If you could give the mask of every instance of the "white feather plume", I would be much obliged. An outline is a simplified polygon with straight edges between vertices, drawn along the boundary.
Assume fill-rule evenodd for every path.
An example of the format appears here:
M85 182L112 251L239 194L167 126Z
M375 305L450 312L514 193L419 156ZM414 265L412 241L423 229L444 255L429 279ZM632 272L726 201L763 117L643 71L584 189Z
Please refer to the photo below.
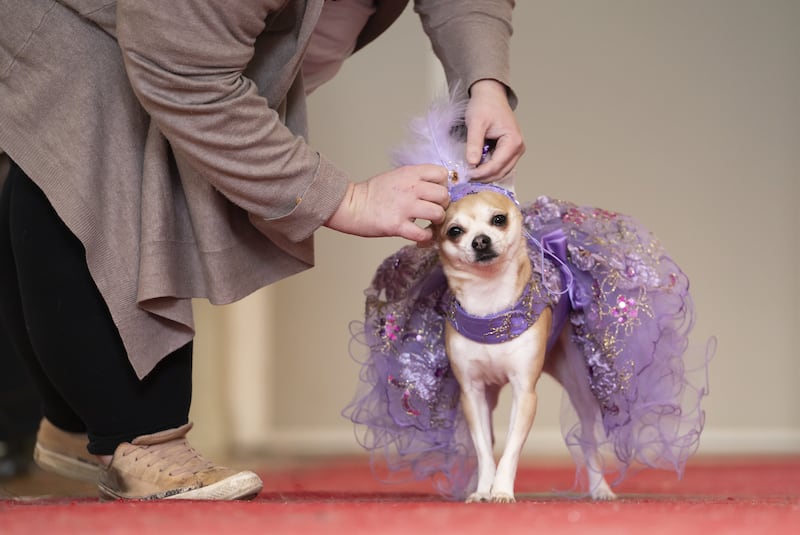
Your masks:
M459 183L468 181L469 169L465 158L466 140L464 135L459 135L461 129L455 128L463 126L467 102L466 100L455 100L453 96L448 95L434 100L426 113L410 121L405 143L392 150L392 160L395 166L426 164L440 165L457 173Z

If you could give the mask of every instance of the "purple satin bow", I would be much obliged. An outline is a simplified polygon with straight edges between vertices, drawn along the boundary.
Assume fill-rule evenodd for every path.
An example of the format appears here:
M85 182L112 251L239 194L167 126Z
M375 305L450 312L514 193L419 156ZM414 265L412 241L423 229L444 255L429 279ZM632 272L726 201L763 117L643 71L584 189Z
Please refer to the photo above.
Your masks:
M541 237L541 249L549 254L556 259L573 308L579 310L589 305L591 298L591 281L586 276L575 269L570 267L567 256L567 237L561 228L549 232ZM535 238L529 235L529 240L536 242Z

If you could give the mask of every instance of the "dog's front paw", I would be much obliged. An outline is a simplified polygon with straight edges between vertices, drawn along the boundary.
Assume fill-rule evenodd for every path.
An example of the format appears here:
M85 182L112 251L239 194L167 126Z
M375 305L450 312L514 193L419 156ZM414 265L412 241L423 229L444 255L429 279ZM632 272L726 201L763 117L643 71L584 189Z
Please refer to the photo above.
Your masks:
M501 492L499 493L493 493L490 500L494 503L516 503L515 497L511 494Z
M595 486L591 491L591 496L593 500L602 501L611 501L617 498L616 494L613 492L605 480L603 480L600 484Z
M466 500L466 503L486 503L491 501L491 497L489 493L479 492L475 492L470 494Z

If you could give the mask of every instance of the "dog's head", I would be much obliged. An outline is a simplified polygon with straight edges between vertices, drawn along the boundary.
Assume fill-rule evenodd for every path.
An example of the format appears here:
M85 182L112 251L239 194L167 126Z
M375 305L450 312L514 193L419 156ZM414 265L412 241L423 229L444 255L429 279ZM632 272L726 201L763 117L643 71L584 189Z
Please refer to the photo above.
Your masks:
M509 195L504 194L497 188L479 188L452 201L446 211L445 220L435 228L435 240L438 246L442 262L445 267L463 271L484 271L524 251L524 240L522 232L522 215L518 206Z

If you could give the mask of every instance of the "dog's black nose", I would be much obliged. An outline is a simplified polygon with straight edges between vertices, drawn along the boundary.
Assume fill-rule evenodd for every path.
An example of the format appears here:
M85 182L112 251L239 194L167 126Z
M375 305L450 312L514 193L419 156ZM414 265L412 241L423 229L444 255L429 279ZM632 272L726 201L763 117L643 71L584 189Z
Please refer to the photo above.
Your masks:
M491 240L488 236L484 235L478 235L473 239L472 244L472 248L476 251L483 251L489 248L491 244Z

